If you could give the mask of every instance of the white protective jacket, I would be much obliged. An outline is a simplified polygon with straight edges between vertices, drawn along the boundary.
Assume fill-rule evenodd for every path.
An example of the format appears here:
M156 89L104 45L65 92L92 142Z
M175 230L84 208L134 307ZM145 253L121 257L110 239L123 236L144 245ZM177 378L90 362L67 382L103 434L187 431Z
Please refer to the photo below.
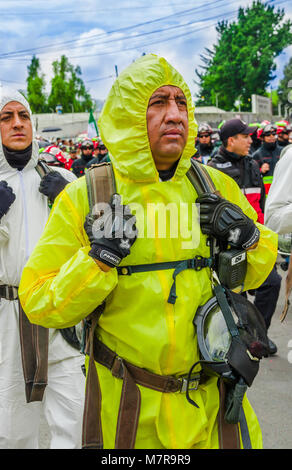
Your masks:
M25 396L25 386L22 367L20 345L18 300L12 301L2 298L0 302L0 449L38 448L40 416L43 412L49 426L51 437L51 448L80 448L85 380L81 368L84 358L79 352L67 343L58 330L49 329L48 376L48 383L42 402L26 403ZM12 168L5 159L0 133L0 180L6 181L13 191L16 197L8 212L0 219L0 284L18 286L20 281L23 268L42 233L50 212L47 197L39 193L40 177L36 169L39 153L38 145L33 130L32 157L22 171ZM31 115L28 103L19 93L2 88L0 92L0 112L9 101L17 101L24 105ZM56 169L70 182L77 178L71 172L64 169Z
M34 137L35 132L33 128L33 142L31 159L22 171L12 168L5 158L0 134L0 180L7 181L8 185L12 188L16 198L6 215L0 220L0 284L18 286L20 281L23 268L31 252L42 233L49 215L48 198L39 192L40 177L35 168L39 157L39 149L38 144ZM15 101L19 102L25 106L31 115L29 104L21 94L7 88L2 88L0 98L0 112L8 102ZM50 360L58 360L80 354L62 340L57 349L50 349ZM10 324L12 314L11 309L16 313L17 301L13 302L2 299L0 305L0 311L1 323ZM4 332L1 327L0 336L0 364L7 348L5 336L1 338ZM71 172L58 167L59 172L70 182L77 178ZM56 335L54 331L50 331L51 342Z
M280 159L276 166L271 187L270 188L266 202L265 209L265 225L279 234L292 233L292 192L291 188L292 174L292 145L285 148L281 155Z

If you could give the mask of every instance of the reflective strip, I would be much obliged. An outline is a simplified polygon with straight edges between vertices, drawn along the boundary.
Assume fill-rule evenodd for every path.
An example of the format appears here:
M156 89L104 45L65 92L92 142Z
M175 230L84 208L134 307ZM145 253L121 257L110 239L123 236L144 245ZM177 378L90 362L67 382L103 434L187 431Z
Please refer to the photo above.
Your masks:
M252 449L251 441L249 433L249 431L246 419L242 405L241 407L239 419L241 435L243 446L244 449Z
M259 187L256 187L252 188L242 188L243 195L244 194L260 194L261 192L261 188Z

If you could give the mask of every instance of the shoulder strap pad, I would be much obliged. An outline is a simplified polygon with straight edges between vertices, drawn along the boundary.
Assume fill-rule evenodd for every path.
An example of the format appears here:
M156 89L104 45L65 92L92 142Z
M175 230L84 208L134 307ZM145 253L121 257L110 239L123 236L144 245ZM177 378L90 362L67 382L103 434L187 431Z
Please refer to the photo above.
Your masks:
M116 188L114 175L112 167L112 164L108 162L104 162L104 163L93 165L87 170L85 175L86 179L90 213L95 205L96 204L102 202L110 203L111 196L116 192Z
M187 173L187 176L192 184L196 190L197 194L199 195L203 193L214 193L220 195L215 186L209 174L203 165L197 161L191 158L191 167Z
M47 174L53 171L47 164L44 160L40 159L37 164L35 168L38 173L40 177L41 178L42 178Z

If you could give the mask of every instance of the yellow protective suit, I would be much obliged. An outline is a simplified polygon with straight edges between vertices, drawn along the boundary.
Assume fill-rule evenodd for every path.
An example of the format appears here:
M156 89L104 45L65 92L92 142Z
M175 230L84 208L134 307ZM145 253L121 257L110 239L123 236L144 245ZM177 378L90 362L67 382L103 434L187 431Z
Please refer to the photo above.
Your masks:
M19 292L21 302L31 322L48 327L65 327L73 325L89 314L106 298L106 307L99 324L98 334L104 343L128 361L158 374L186 375L193 363L199 359L196 335L192 322L198 307L206 303L212 295L209 268L199 272L189 269L178 274L176 282L177 301L174 305L167 302L172 282L173 269L162 271L153 271L118 277L116 268L104 273L88 254L90 247L83 225L89 209L85 177L68 185L55 203L45 230L24 270ZM124 204L129 204L136 214L139 236L131 250L131 254L122 261L121 265L144 264L189 259L196 255L209 256L206 237L202 235L197 219L192 218L192 206L198 196L186 176L194 146L196 130L191 94L182 77L163 59L150 54L136 61L121 74L114 84L103 109L99 122L101 136L111 155L118 191L122 196ZM189 394L200 408L188 404L184 393L163 394L140 386L142 401L135 448L175 449L204 448L218 448L217 418L219 397L216 378L211 378L208 382ZM187 98L189 121L189 138L173 178L161 183L151 154L147 133L146 114L149 98L155 90L164 85L173 85L181 88ZM256 288L261 285L273 267L277 254L276 234L258 223L261 235L258 247L248 253L248 268L244 289ZM101 365L97 365L102 390L102 417L104 448L113 448L122 381L113 377L110 371ZM257 215L232 179L211 168L207 168L215 184L224 197L239 205L248 216L256 221ZM178 216L187 224L176 235L168 236L174 224L166 214L166 234L158 233L153 203L177 207ZM260 448L262 444L260 427L254 413L245 397L244 408L253 448Z

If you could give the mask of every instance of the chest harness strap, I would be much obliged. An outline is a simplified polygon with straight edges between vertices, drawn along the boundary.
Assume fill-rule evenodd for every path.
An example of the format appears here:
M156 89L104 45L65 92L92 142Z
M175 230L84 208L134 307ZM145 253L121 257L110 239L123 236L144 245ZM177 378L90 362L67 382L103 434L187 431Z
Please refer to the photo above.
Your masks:
M186 260L148 264L135 265L129 266L118 266L117 269L119 275L131 275L137 273L148 272L153 271L174 269L173 278L173 282L168 299L168 303L175 304L177 298L176 291L176 276L184 270L189 269L193 269L196 271L200 271L204 268L211 268L213 265L213 257L206 258L199 256L195 256L194 258Z

